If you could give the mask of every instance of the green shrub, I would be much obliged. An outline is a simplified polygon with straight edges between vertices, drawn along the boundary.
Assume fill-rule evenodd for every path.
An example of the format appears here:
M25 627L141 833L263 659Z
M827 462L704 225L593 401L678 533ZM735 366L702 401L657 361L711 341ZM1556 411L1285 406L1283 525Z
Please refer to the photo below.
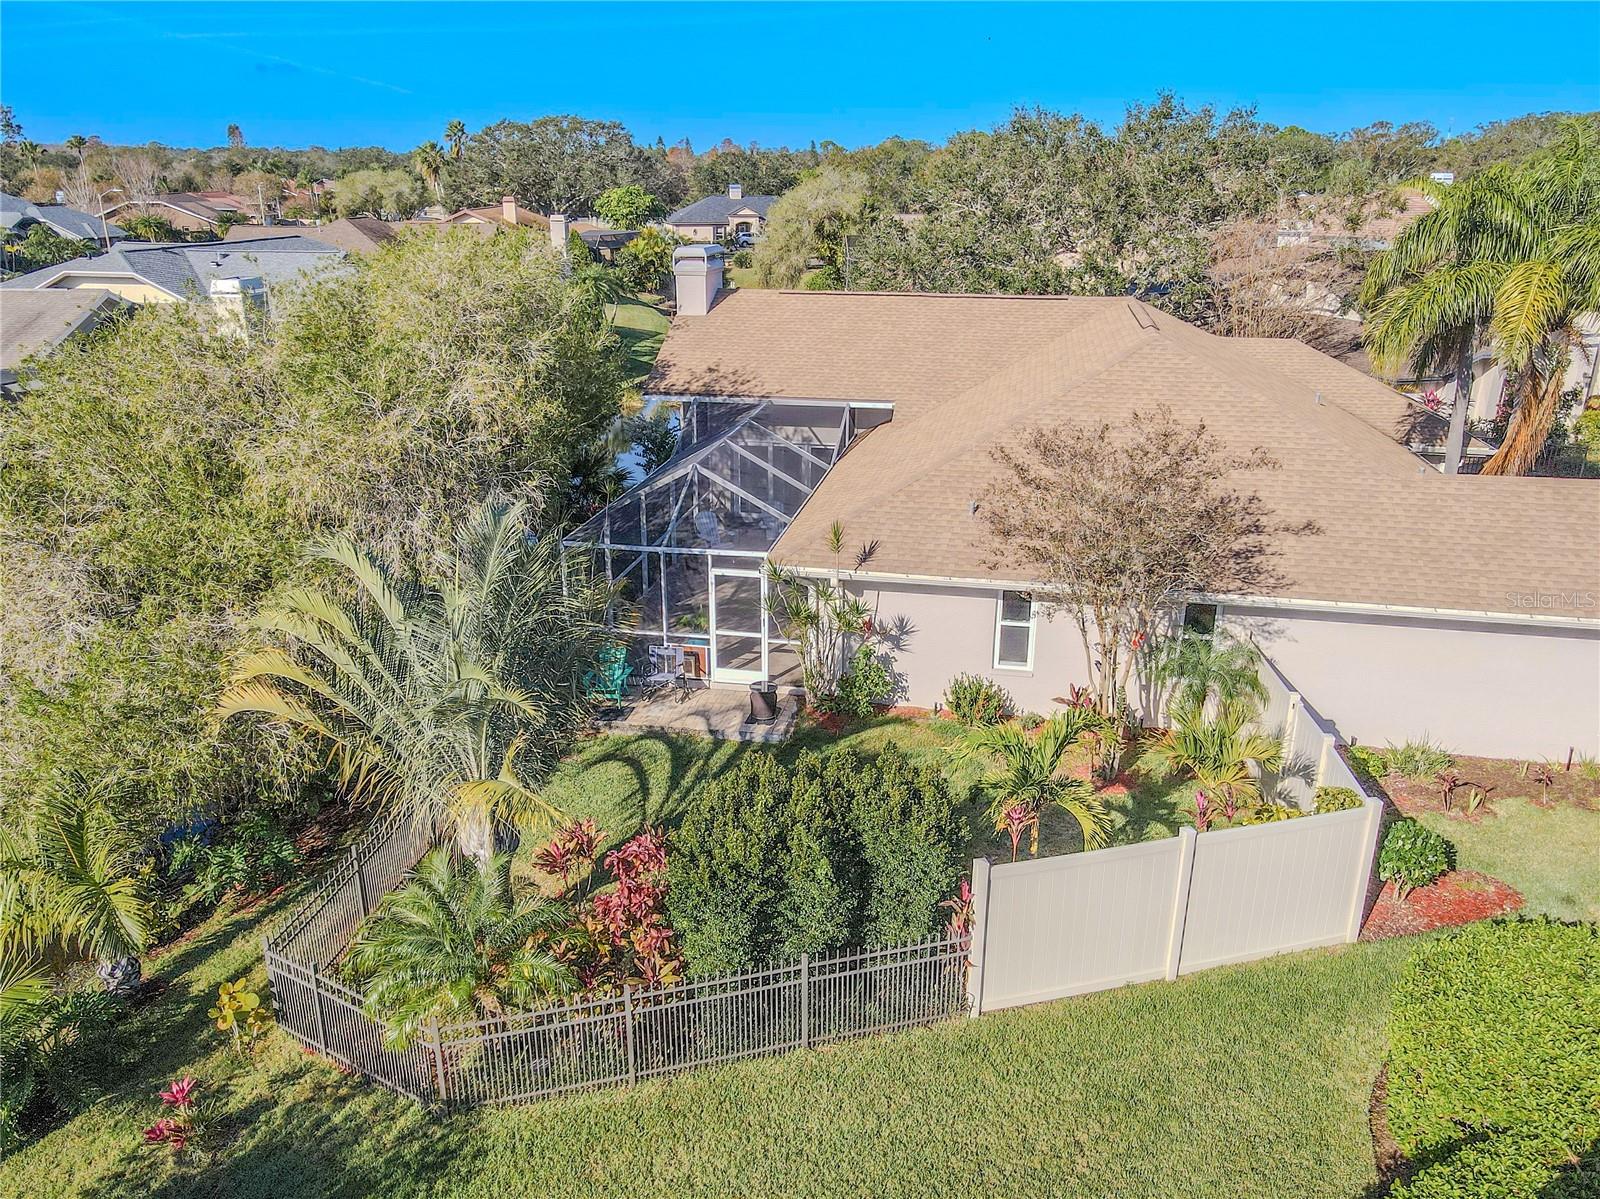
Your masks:
M1395 881L1399 895L1402 899L1415 887L1427 885L1452 868L1454 856L1453 847L1445 838L1415 820L1403 818L1392 823L1385 834L1379 857L1379 874L1382 881Z
M914 767L891 745L875 761L844 749L825 756L804 753L791 769L765 753L750 754L699 792L671 841L667 906L692 974L701 976L743 969L769 961L861 943L879 945L929 935L938 924L939 904L952 894L961 866L961 827L947 786L933 767Z
M1361 807L1363 802L1362 796L1352 788L1336 786L1317 786L1315 793L1315 814L1326 814Z
M1013 710L1013 700L1005 689L988 679L973 674L961 674L954 677L948 685L943 702L953 718L968 726L979 726L996 724L1007 718Z
M849 666L841 677L834 694L820 698L819 705L825 711L861 719L872 716L875 705L887 702L894 690L894 682L890 671L870 645L863 643L854 652Z
M1390 746L1383 756L1390 771L1414 780L1431 780L1435 774L1454 766L1454 759L1448 752L1425 739L1418 741L1408 741L1398 747Z
M737 268L742 269L750 269L753 265L753 254L751 250L747 249L740 249L735 252L732 257L732 265Z
M103 1095L114 1082L113 1030L124 1009L121 1000L98 988L84 988L49 997L37 1006L19 1006L0 1026L0 1078L6 1080L0 1090L0 1159L7 1155L26 1137L64 1115L81 1111Z
M292 840L276 821L262 814L251 814L231 828L207 841L188 837L174 845L168 875L178 879L191 877L184 899L216 903L226 894L236 888L250 895L260 894L288 876L298 863L299 855Z
M1595 926L1515 919L1475 925L1422 946L1405 969L1396 990L1390 1028L1388 1123L1402 1151L1421 1168L1391 1191L1393 1199L1462 1199L1489 1195L1511 1199L1547 1199L1600 1195L1600 997L1600 934Z
M842 290L843 284L839 272L831 266L824 266L806 275L802 280L801 287L806 290L831 291Z
M1018 718L1024 730L1031 732L1039 728L1046 723L1046 719L1043 715L1030 711L1023 714Z
M1378 785L1390 772L1390 765L1382 751L1360 746L1348 746L1344 754L1351 768L1363 782Z

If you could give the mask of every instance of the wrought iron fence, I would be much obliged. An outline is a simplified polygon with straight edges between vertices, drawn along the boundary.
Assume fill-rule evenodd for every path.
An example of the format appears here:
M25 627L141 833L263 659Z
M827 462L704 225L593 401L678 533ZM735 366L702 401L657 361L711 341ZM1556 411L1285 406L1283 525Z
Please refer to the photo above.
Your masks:
M625 988L624 993L508 1015L498 1019L433 1026L405 1048L391 1047L382 1024L364 1014L359 996L328 973L365 917L435 841L435 829L394 817L373 828L265 941L265 957L279 1025L310 1048L414 1100L451 1106L515 1102L686 1071L697 1067L941 1021L967 1011L968 942L943 936L892 947L843 951L751 971L656 988Z

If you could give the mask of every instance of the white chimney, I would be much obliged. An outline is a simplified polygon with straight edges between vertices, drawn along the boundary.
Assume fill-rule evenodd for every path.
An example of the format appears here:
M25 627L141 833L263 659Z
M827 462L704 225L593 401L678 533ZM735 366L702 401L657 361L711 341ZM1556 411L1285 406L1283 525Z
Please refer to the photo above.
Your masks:
M502 221L513 226L518 224L517 213L517 201L513 196L507 195L502 198L501 205Z
M722 286L724 252L721 246L710 244L697 244L675 248L673 255L673 270L678 314L684 316L704 316L710 311Z
M209 281L208 291L219 329L237 336L247 336L255 317L266 310L267 299L266 286L263 278L214 278Z
M732 200L738 200L742 199L742 184L735 182L730 182L727 191L728 198Z
M549 218L550 237L552 245L558 253L565 254L567 249L569 226L569 218L566 214L552 213Z

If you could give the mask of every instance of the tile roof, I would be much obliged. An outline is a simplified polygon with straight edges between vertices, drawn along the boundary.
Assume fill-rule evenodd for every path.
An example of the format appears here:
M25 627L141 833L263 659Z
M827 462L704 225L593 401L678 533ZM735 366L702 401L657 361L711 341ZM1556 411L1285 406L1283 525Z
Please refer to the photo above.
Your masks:
M43 288L63 274L128 274L182 299L208 294L210 280L222 278L262 278L270 285L345 259L344 251L308 237L291 234L222 242L190 243L120 243L106 254L70 260L11 279L0 285L4 290Z
M745 290L726 295L707 316L674 320L648 389L653 393L836 399L893 403L893 419L863 435L831 470L774 548L773 558L796 566L831 569L827 527L841 519L852 543L877 544L865 571L932 578L1018 579L1023 570L993 561L982 521L970 509L996 475L991 451L1035 424L1125 421L1130 412L1167 404L1181 420L1199 421L1237 452L1262 447L1281 464L1237 481L1262 496L1285 524L1314 523L1316 532L1274 538L1271 595L1306 601L1600 619L1600 483L1591 480L1503 479L1442 475L1398 443L1394 433L1413 405L1393 391L1311 350L1215 337L1134 300L1093 298L852 294Z
M669 215L664 222L669 225L694 225L727 223L733 213L748 209L765 221L770 207L779 197L768 195L754 195L732 198L725 194L716 194L693 202Z

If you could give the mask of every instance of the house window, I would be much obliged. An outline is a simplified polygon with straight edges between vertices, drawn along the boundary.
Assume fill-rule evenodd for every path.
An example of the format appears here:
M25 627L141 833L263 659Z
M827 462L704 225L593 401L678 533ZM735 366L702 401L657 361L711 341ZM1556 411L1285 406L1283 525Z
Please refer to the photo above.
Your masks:
M1031 670L1033 665L1035 625L1034 605L1030 593L1016 591L1003 591L1000 596L997 612L994 665L998 668Z
M1209 638L1213 635L1216 624L1218 609L1216 604L1186 604L1184 609L1183 622L1184 631L1202 637Z

